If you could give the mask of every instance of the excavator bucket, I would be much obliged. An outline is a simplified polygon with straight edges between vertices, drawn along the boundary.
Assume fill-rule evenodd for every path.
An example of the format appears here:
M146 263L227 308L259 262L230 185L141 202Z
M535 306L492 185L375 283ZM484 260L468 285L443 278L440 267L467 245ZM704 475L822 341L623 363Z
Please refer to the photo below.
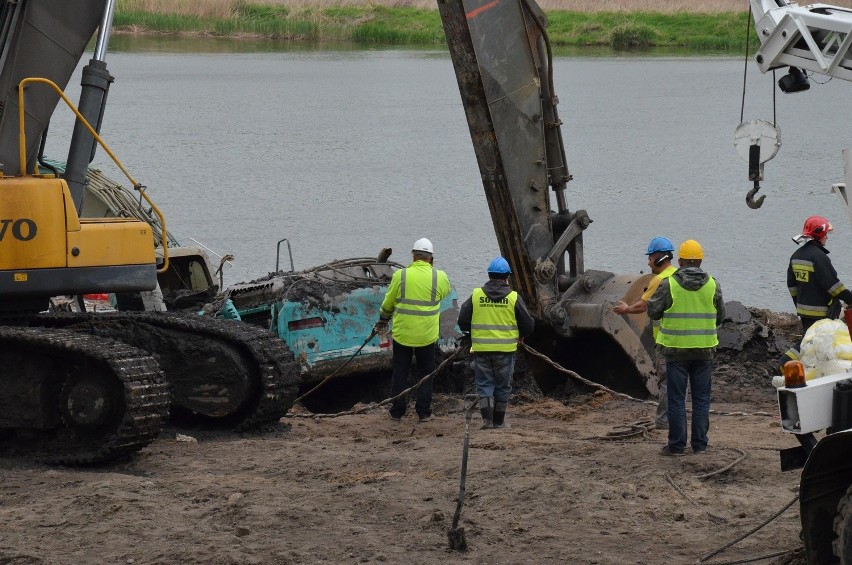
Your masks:
M653 342L645 315L624 317L613 314L611 308L618 299L635 300L643 293L649 276L617 276L613 273L583 270L583 232L592 222L584 210L569 211L566 201L566 185L572 178L567 168L552 74L552 61L544 14L532 0L439 0L439 7L500 251L512 267L512 283L537 320L536 333L526 342L566 368L619 391L643 397L657 393L653 362ZM530 362L540 386L546 390L566 381L551 369L537 367L537 361Z
M564 293L557 308L566 314L562 326L545 325L540 333L553 335L551 341L536 340L534 347L562 365L595 382L635 397L657 396L658 391L657 378L652 355L654 344L652 327L646 314L617 315L612 312L612 306L621 300L629 304L640 298L653 275L620 275L599 271L588 271ZM541 382L541 386L546 389L549 383ZM539 381L545 381L544 376L539 376Z

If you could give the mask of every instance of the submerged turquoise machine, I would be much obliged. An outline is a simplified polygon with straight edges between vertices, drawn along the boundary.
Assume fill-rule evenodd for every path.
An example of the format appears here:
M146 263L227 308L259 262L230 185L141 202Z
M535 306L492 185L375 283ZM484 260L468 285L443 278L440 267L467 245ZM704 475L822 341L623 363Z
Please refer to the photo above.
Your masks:
M229 316L226 310L235 311L242 321L270 329L284 341L300 363L303 385L318 382L338 369L363 345L363 349L349 362L341 376L390 370L392 366L392 350L389 336L376 336L364 344L379 316L379 309L394 271L404 266L388 260L389 250L385 250L376 258L357 258L335 261L302 271L276 272L255 281L233 285L224 292L225 304L220 315ZM444 350L454 349L459 333L456 324L458 311L457 294L454 290L441 304L441 338L438 345Z

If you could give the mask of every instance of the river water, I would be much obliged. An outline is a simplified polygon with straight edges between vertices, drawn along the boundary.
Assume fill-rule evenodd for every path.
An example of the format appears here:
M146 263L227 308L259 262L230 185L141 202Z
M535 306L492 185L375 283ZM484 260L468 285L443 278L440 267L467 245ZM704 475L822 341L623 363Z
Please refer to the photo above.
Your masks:
M446 271L462 298L483 281L485 266L498 251L449 55L443 50L286 46L262 42L116 39L106 61L115 78L101 133L166 214L169 226L184 243L193 238L217 252L235 254L234 266L226 272L226 285L262 276L276 267L276 242L285 237L292 243L295 268L301 269L339 258L375 255L381 247L393 247L396 261L406 262L411 243L422 236L434 241L437 265ZM586 209L594 222L585 233L586 267L626 274L647 270L643 253L650 238L665 234L677 243L691 237L704 244L706 269L717 278L727 299L780 311L793 311L784 279L787 262L804 217L814 213L830 217L835 228L828 246L842 280L852 284L852 232L839 198L828 189L843 178L841 149L852 147L849 119L852 85L836 79L796 95L778 94L775 112L784 142L776 158L767 163L762 190L768 197L760 211L746 207L747 165L733 150L733 133L740 120L744 63L742 57L710 56L580 54L558 54L554 62L555 84L571 173L567 199L570 209ZM773 119L772 79L750 66L747 74L745 119ZM53 121L46 155L64 159L67 142L64 114ZM94 162L116 179L121 175L100 152ZM79 72L67 88L72 100L77 100ZM281 266L289 264L285 250Z

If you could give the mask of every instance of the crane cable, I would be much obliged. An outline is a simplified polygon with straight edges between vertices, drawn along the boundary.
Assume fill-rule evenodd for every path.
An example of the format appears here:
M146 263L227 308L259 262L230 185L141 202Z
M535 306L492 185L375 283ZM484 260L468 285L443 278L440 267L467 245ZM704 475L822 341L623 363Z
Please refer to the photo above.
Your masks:
M752 18L752 9L749 5L749 13L746 22L746 35L742 93L741 102L740 123L743 123L747 80L747 73L749 58L749 51L750 33ZM775 69L773 69L772 91L773 125L777 127L777 103L776 99L777 93L775 87Z

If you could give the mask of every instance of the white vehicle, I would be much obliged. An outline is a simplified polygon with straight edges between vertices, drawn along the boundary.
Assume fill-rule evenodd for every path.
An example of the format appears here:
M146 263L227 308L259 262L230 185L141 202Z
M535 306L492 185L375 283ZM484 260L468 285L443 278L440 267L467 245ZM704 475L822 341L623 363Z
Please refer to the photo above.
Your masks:
M799 387L782 387L777 390L783 430L796 435L802 447L782 451L782 469L787 470L804 465L800 481L800 511L803 541L810 564L835 563L852 564L852 430L835 429L838 422L849 422L833 412L836 384L852 377L850 372L816 378ZM783 92L799 92L810 88L806 72L852 81L852 59L849 52L852 47L852 10L824 4L801 6L781 0L750 0L755 26L761 46L754 57L761 73L789 66L789 71L778 83ZM836 184L833 188L842 198L844 207L849 214L845 188L852 180L852 153L844 151L846 184ZM755 189L748 194L753 199L760 173L756 166L766 160L765 156L750 160L750 178L755 181ZM818 441L813 433L821 430L831 431ZM762 140L755 136L753 145L759 145Z

